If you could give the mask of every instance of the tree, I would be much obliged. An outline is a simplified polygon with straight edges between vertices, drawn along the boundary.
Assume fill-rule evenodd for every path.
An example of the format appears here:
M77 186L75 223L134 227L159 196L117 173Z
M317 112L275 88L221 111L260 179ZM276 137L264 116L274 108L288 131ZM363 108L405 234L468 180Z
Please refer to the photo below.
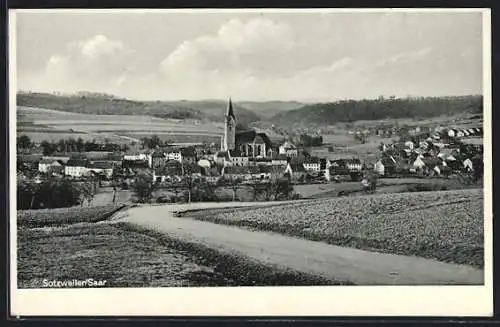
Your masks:
M23 149L28 149L32 147L33 145L32 141L31 140L28 136L23 134L17 138L17 147Z
M231 188L233 193L232 196L232 201L235 201L236 197L236 194L241 185L242 181L241 178L238 177L234 175L226 175L225 177L224 175L223 183Z
M152 197L153 192L155 187L153 182L149 176L141 175L139 175L135 177L133 185L132 185L134 193L140 203L149 203Z

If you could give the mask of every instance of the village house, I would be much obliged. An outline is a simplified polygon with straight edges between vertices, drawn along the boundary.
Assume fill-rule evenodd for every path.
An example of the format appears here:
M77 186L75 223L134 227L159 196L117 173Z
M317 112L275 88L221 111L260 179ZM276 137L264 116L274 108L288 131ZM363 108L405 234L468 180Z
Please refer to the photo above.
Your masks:
M169 150L171 151L167 151L163 152L163 156L165 159L166 160L174 160L180 162L183 160L182 154L181 151L177 150Z
M90 163L87 166L87 171L98 175L102 175L108 178L112 178L114 166L113 163L105 161L95 161Z
M233 149L235 150L229 150L229 155L230 161L233 166L248 166L249 164L250 159L249 157L242 154L238 149Z
M51 166L52 167L59 167L63 166L59 161L52 159L42 159L38 164L38 171L41 173L48 173Z
M135 162L142 161L146 162L148 166L148 167L152 167L152 153L148 151L143 153L139 152L129 152L125 153L123 157L123 161Z
M65 166L63 165L59 165L61 166L50 166L48 169L47 173L49 176L62 177L64 176L65 172Z
M180 155L179 160L183 162L184 163L191 164L196 163L197 159L197 155L196 151L194 147L186 147L180 149ZM172 160L176 160L175 158Z
M374 165L374 170L378 175L383 176L388 175L392 175L396 173L396 161L393 156L384 156L384 157L377 161Z
M288 163L288 158L286 155L282 154L280 154L273 156L271 159L271 165L276 166L286 166Z
M87 170L88 160L84 159L71 159L66 162L64 174L71 177L76 178L84 176L87 174Z
M297 180L304 177L305 176L307 172L303 164L299 163L290 163L292 162L288 163L285 170L284 169L284 174L288 176L293 180Z
M304 165L305 170L309 171L313 171L318 172L321 170L321 162L319 158L315 157L306 157L303 162L303 167Z
M296 146L289 142L285 142L285 143L279 146L278 154L287 156L288 157L296 157L298 154L298 150Z

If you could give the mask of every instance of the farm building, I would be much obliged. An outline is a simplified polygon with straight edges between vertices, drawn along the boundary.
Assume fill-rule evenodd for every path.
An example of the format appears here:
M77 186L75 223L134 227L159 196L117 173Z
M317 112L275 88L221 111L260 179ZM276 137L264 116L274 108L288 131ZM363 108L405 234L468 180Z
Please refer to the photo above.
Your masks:
M277 152L281 155L285 155L288 157L294 157L298 155L298 150L296 147L296 146L289 142L285 142L285 143L279 146L279 151Z
M305 169L303 164L297 163L288 163L288 164L284 172L284 173L293 178L298 178L306 173L306 169Z
M288 163L288 159L286 155L276 155L271 158L271 165L276 166L286 166Z
M65 170L64 174L67 176L70 176L75 178L84 176L87 174L87 170L88 160L84 159L69 159L65 166Z
M319 158L315 157L308 157L307 159L306 157L303 163L304 168L308 171L312 171L319 172L321 168L321 162Z
M244 156L239 150L235 149L236 150L229 150L229 155L230 161L233 166L248 166L249 164L249 158L248 156Z
M87 169L88 171L93 173L96 174L105 176L110 179L113 173L114 165L112 162L104 161L95 161L88 164Z
M52 159L42 159L38 164L38 171L41 173L48 173L51 166L52 167L59 167L64 166L59 161Z
M148 167L152 167L152 153L146 152L147 153L135 152L128 152L124 154L123 161L127 161L134 162L143 161L147 162Z
M377 174L381 176L394 174L396 171L396 161L393 156L384 156L384 157L376 162L374 166L374 170Z

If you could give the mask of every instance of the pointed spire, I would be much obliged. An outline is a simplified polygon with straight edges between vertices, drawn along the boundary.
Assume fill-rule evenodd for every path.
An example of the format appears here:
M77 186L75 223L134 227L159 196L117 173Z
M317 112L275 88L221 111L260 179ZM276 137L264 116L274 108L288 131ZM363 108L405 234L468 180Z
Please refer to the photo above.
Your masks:
M227 117L233 117L233 119L235 119L235 115L234 115L232 103L231 98L229 98L229 100L227 112Z

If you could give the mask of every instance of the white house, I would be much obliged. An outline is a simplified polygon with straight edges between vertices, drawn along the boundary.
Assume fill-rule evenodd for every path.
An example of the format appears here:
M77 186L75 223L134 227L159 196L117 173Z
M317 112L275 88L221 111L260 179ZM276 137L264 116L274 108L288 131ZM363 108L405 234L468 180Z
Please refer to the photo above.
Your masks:
M151 153L144 153L132 152L124 155L123 160L131 161L135 161L139 160L143 161L147 161L149 167L152 167L152 157Z
M69 159L66 165L64 173L66 176L77 177L81 177L86 175L87 173L87 166L88 162L86 160L76 159Z
M93 172L97 174L103 174L107 177L109 178L112 176L113 172L113 167L114 169L113 163L105 161L96 161L87 165L87 171L89 172Z
M58 167L62 166L57 160L49 159L43 159L39 162L38 167L39 172L44 173L48 173L50 169L50 167Z
M468 158L463 161L464 168L469 169L467 170L473 171L473 165L472 160Z
M414 143L412 141L409 141L405 142L405 146L409 149L412 150L414 147Z
M182 162L182 155L180 151L169 151L171 152L166 152L165 155L166 160L174 160L180 162Z
M282 155L287 155L285 156L291 157L298 156L298 151L296 147L292 144L290 142L286 142L280 146L279 149L278 153Z
M422 169L426 166L423 160L424 157L421 155L419 155L415 160L413 163L413 166L417 169Z
M303 164L305 170L319 172L320 170L321 165L320 160L319 158L306 158L306 159Z
M452 129L448 130L448 136L451 137L455 137L456 135L456 131Z

